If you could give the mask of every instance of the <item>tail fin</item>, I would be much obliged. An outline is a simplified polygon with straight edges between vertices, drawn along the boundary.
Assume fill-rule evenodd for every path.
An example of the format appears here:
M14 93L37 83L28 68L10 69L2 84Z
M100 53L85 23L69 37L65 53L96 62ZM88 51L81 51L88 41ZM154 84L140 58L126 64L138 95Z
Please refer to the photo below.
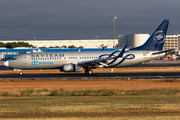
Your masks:
M169 23L169 20L163 20L161 23L153 33L144 44L138 47L130 49L131 50L151 50L156 51L160 50L160 52L163 48L164 42L168 27Z

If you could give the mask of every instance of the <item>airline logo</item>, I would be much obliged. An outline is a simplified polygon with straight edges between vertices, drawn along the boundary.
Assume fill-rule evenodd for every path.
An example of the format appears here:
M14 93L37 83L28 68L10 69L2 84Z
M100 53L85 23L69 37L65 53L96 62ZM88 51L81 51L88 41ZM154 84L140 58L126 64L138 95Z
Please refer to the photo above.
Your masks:
M159 40L163 38L163 35L161 34L160 33L157 37L156 35L156 39Z
M158 43L163 43L164 41L165 36L163 32L164 31L156 31L153 36L153 40L156 41L157 39Z
M119 65L127 59L134 59L135 57L135 55L133 54L128 54L126 55L122 56L124 57L119 57L123 59L118 59L118 57L114 59L109 63L106 65L113 66L118 66ZM104 54L98 57L100 58L106 56L115 56L116 52L117 53L121 51L116 51L110 54L111 55L107 54Z
M31 65L52 65L54 63L52 62L41 62L37 61L33 61L32 60Z
M33 54L32 53L31 58L54 58L65 57L65 55L63 54L52 54L42 53L40 54Z

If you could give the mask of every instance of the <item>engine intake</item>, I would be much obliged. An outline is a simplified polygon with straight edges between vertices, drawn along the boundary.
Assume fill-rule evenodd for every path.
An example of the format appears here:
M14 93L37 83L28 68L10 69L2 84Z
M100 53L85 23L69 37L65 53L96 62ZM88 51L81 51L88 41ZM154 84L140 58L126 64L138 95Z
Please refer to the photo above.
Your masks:
M80 65L69 63L71 64L64 64L63 66L63 70L61 71L66 72L81 72L83 69L83 67L79 66Z

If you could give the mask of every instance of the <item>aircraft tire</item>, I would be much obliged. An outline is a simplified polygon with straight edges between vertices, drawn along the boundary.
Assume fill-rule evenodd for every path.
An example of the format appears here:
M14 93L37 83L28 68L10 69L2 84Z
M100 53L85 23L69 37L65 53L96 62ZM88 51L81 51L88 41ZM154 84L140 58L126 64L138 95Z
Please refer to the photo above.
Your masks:
M88 70L85 70L85 74L88 74Z
M19 74L22 75L23 73L21 70Z
M89 69L88 74L92 74L93 72L94 71L90 70Z
M85 70L85 74L92 74L94 72L91 70Z

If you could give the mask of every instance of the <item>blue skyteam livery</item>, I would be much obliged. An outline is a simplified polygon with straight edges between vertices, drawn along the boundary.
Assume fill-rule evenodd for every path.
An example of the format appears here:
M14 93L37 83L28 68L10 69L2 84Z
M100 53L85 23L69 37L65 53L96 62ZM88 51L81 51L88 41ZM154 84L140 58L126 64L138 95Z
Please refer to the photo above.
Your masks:
M16 56L12 59L5 62L4 63L5 66L12 68L16 70L20 70L20 74L22 74L21 70L40 69L60 69L60 71L69 72L80 72L84 70L86 74L92 74L92 69L99 68L114 68L119 67L130 66L143 63L143 62L147 62L164 56L166 52L171 51L169 50L167 51L162 51L163 49L164 42L168 27L169 23L169 20L163 20L161 23L144 44L138 47L127 50L126 51L126 46L120 51L110 51L82 52L51 52L29 53Z

